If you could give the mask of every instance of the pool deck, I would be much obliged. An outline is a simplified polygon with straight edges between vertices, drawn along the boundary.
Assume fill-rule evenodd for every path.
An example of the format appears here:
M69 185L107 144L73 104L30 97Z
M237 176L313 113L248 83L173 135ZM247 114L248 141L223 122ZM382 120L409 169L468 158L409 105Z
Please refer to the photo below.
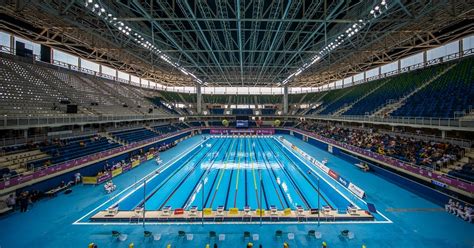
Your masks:
M260 215L258 211L251 211L247 212L243 211L213 211L204 214L200 211L178 211L146 211L143 217L143 212L127 211L110 212L108 211L101 211L91 217L91 221L112 222L143 222L143 218L147 222L155 222L159 223L170 222L180 222L184 223L191 222L253 222L259 222L261 217L263 222L288 222L292 223L299 222L317 222L318 220L326 222L347 221L370 221L375 219L368 211L358 210L351 214L347 213L340 213L336 210L323 211L318 215L317 211L306 210L300 211L289 211L276 211L272 212L268 211Z
M172 248L179 247L205 247L217 243L219 248L244 248L250 240L256 248L261 244L265 247L283 247L283 242L287 242L292 247L321 247L321 242L325 241L329 247L360 247L364 244L367 248L378 247L402 247L406 248L425 247L463 247L470 248L474 247L474 225L443 211L443 207L438 205L411 191L403 186L387 180L371 172L366 173L345 161L291 136L284 137L318 160L329 158L328 167L333 168L365 190L367 195L367 201L375 204L393 223L385 223L373 221L365 222L323 222L319 225L315 223L303 222L295 224L275 223L252 224L218 223L200 225L171 223L155 225L151 224L114 222L102 224L93 222L83 223L76 222L81 218L115 196L119 191L128 187L156 169L156 163L150 161L113 180L119 189L111 194L106 194L103 188L89 185L80 185L72 187L73 192L67 195L59 193L57 197L40 200L26 213L14 212L0 217L0 248L37 247L69 247L86 248L92 241L100 248L126 248L133 242L135 247L166 247L170 243ZM185 150L201 141L200 137L196 136L181 143L176 147L160 154L165 163L174 159ZM113 230L128 235L127 240L121 241L111 235ZM161 236L159 240L144 237L144 230ZM320 239L308 236L309 230L315 230L322 235ZM192 240L179 236L178 231L183 231L187 234L193 234ZM351 238L341 235L342 230L348 230L355 235ZM210 232L215 232L218 238L223 233L226 239L210 238ZM284 233L279 237L275 234L280 230ZM244 232L249 232L251 237L244 237ZM258 239L254 241L254 234L259 234Z

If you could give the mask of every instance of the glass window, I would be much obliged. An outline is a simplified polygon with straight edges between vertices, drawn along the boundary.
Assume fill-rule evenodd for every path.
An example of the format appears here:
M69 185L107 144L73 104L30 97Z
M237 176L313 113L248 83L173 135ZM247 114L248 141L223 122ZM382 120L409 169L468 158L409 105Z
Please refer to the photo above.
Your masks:
M32 50L34 55L40 55L41 50L40 46L41 48L40 44L37 44L25 39L15 36L15 47L16 45L16 41L23 42L21 43L25 43L25 48L31 50ZM71 62L70 64L72 64ZM76 63L75 65L77 65Z
M384 64L381 68L381 73L385 73L395 71L399 69L398 66L398 61L396 61L389 64L385 65ZM367 75L367 77L372 77L368 75Z
M401 59L401 68L409 67L410 66L424 62L423 61L423 55L422 53L418 53L418 54L413 55L403 59Z
M432 60L441 57L459 52L459 41L455 41L447 44L440 47L435 48L427 51L427 60Z
M470 36L463 39L463 50L466 50L474 48L474 35L472 36Z
M116 77L116 70L106 66L102 66L102 73L108 75L115 77Z
M0 31L0 46L6 46L4 47L10 48L10 34L3 32ZM5 51L8 49L3 48L0 50Z
M83 68L97 72L99 72L99 64L83 59L81 59L81 67Z
M64 62L64 63L73 65L78 66L78 57L63 52L55 49L53 49L53 60Z

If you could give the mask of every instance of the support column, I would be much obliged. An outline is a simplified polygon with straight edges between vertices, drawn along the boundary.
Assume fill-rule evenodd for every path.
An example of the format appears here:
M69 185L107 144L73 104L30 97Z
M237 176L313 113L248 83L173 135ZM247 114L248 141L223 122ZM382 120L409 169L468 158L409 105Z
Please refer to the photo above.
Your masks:
M28 129L24 129L24 138L27 139L28 139Z
M446 137L446 130L442 130L441 133L442 139L445 139Z
M196 84L196 88L197 100L196 104L197 112L198 114L202 114L202 99L201 86L200 84Z
M284 86L283 90L284 88L283 103L283 114L286 115L288 114L288 85L284 85Z
M10 52L11 54L15 54L15 39L13 35L10 35Z
M427 60L427 53L425 50L423 53L423 65L426 66Z
M80 129L81 133L84 132L84 125L80 125Z
M459 42L459 57L463 57L464 45L464 39L460 39Z

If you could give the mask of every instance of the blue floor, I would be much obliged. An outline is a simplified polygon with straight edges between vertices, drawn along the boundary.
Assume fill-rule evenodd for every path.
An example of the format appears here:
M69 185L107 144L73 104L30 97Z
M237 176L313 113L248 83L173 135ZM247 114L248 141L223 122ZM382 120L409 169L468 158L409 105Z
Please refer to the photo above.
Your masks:
M134 225L73 225L74 222L114 195L105 195L102 187L86 186L77 186L73 188L73 193L68 195L62 194L55 198L40 201L26 213L17 212L0 218L0 248L21 247L86 247L91 242L95 242L99 248L110 247L127 247L131 241L137 247L165 247L169 243L174 247L204 247L208 243L213 244L208 237L209 230L226 234L226 240L218 243L220 247L245 247L246 242L243 238L243 231L260 234L260 241L253 242L255 247L262 243L264 247L282 247L283 242L287 241L291 247L320 247L322 240L327 241L329 247L360 247L364 244L369 247L474 247L474 224L469 224L451 215L441 211L441 207L378 176L360 171L350 164L293 137L287 136L288 140L318 159L329 158L328 166L359 186L366 191L369 201L374 203L394 223L390 224L321 224L320 226L303 224L271 225L237 225L219 224L191 225L150 225L145 227ZM140 178L156 169L155 161L150 161L115 179L119 191L127 187ZM201 141L201 137L194 137L181 143L176 147L161 154L164 163L171 160L185 150ZM162 234L162 241L153 241L143 238L143 230ZM110 236L112 229L128 234L128 239L124 242L120 242ZM315 229L323 233L321 240L307 239L306 232L311 229ZM188 241L178 238L178 230L194 233L194 241ZM340 237L339 232L346 228L355 234L355 238L350 240ZM274 236L275 230L284 230L283 238L277 240ZM286 232L295 232L295 239L291 241L286 240ZM404 211L391 211L391 209L404 209Z

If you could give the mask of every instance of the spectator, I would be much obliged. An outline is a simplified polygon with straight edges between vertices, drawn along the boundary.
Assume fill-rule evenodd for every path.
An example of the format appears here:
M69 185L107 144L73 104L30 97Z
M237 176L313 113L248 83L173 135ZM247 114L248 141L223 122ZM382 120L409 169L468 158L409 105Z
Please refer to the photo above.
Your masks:
M20 196L19 200L20 208L20 212L26 212L28 208L28 203L29 199L28 192L23 192Z
M14 194L10 194L6 200L6 203L8 207L14 208L16 205L16 196L15 198Z

